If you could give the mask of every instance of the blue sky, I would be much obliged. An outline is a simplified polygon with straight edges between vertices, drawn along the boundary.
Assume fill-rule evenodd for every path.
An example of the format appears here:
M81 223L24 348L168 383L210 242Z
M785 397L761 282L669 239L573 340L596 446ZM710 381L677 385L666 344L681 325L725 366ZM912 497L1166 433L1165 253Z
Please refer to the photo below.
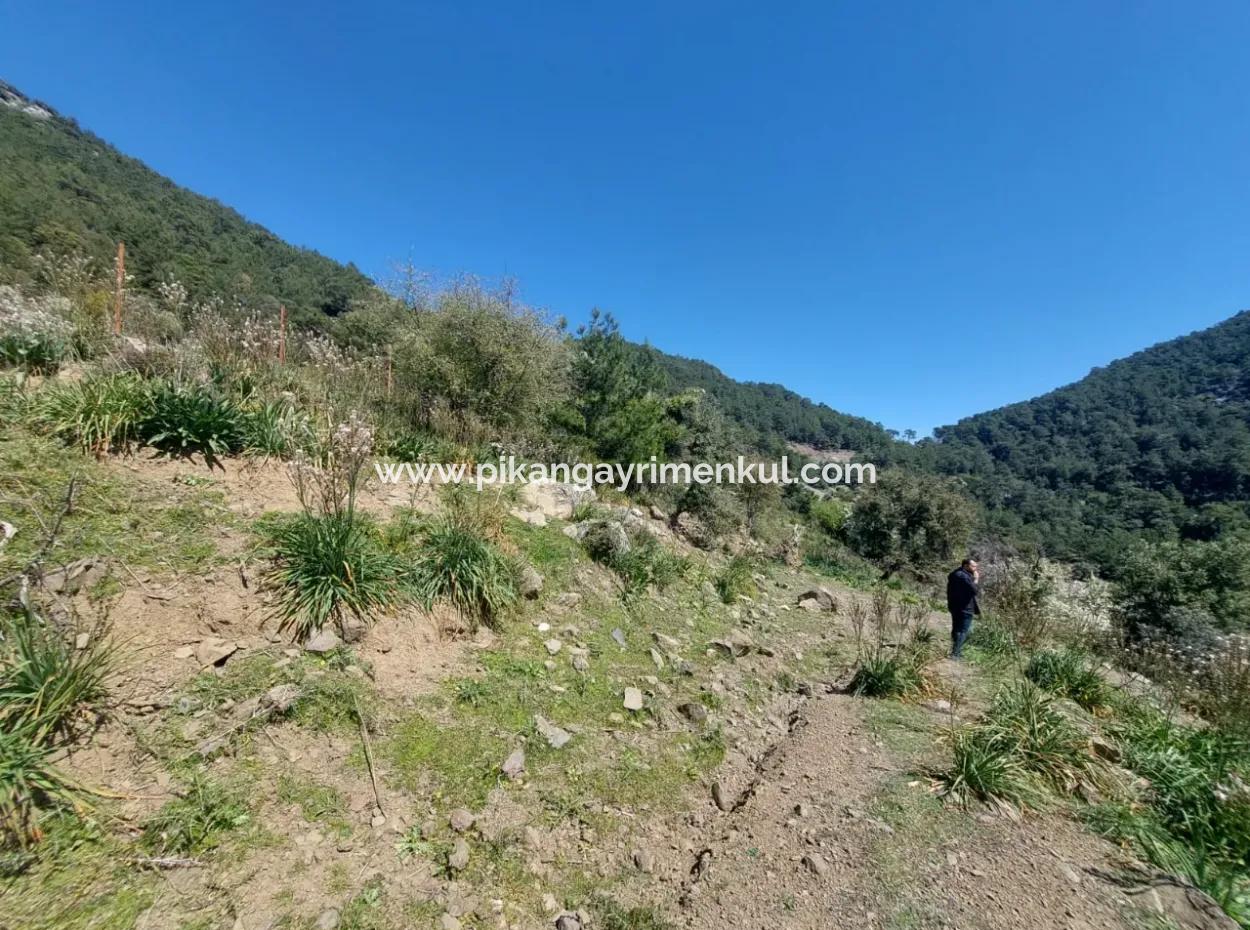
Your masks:
M1243 2L850 3L292 3L45 3L4 5L0 75L185 186L220 199L283 236L380 275L402 257L434 272L517 277L524 299L580 322L593 305L614 311L628 336L714 363L738 379L777 381L842 410L918 432L1079 379L1093 366L1225 318L1250 304L1250 5Z

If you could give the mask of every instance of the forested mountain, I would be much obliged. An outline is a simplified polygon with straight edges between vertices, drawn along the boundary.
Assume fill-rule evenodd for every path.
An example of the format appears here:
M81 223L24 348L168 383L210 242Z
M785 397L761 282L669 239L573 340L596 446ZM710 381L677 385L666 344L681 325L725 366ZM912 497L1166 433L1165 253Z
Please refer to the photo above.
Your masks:
M184 189L124 154L46 105L33 101L0 80L0 281L23 283L37 274L35 256L43 251L86 253L110 270L118 241L127 243L127 270L139 288L149 288L168 277L181 281L195 298L242 294L257 303L284 301L293 311L338 313L373 284L352 265L343 265L313 251L292 246L219 202Z
M992 529L1036 539L1054 554L1092 558L1105 564L1131 537L1210 539L1250 528L1250 313L1243 313L1218 326L1163 344L1097 370L1081 381L1032 400L968 418L913 446L898 442L882 426L801 397L777 384L735 382L710 364L649 350L675 391L702 388L760 449L779 451L789 442L856 451L877 463L958 476L970 494L985 506ZM134 288L147 291L166 278L181 280L194 298L240 299L258 308L284 301L304 323L316 325L374 290L374 284L354 267L287 243L218 202L184 189L0 81L0 283L38 285L40 253L86 253L109 271L117 240L125 240Z
M936 430L934 439L921 442L908 457L916 466L967 477L968 487L1003 525L1027 527L1054 552L1099 558L1113 554L1129 534L1161 538L1212 538L1250 528L1250 312L1242 312L1217 326L1160 344L1098 369L1080 381L1037 398L978 415Z
M778 384L735 381L707 362L656 352L657 359L674 387L681 390L692 388L704 390L715 399L723 411L763 448L779 447L786 442L806 443L824 449L849 449L868 455L878 455L899 445L880 424L839 412L824 404L814 402Z

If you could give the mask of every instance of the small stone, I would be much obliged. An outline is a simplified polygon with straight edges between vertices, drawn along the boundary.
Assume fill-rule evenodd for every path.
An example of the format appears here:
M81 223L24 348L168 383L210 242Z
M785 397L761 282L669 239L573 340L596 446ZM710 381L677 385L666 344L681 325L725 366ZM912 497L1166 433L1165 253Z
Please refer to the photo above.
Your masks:
M686 702L681 704L677 708L678 712L688 720L694 723L701 723L705 722L708 716L707 708L701 703L697 702Z
M572 734L549 721L540 715L535 715L535 726L539 733L553 749L559 749L566 745L572 737Z
M823 857L816 853L809 853L802 858L802 864L810 871L818 877L823 877L829 872L829 865Z
M461 930L462 925L460 920L449 913L444 913L440 919L440 930Z
M543 577L533 566L526 563L521 568L518 581L517 591L523 598L531 600L536 599L543 590L544 581Z
M614 641L622 648L627 648L627 640L623 631L619 627L613 629L610 634Z
M625 687L624 692L623 706L626 710L635 711L642 710L644 703L643 695L640 689L633 687Z
M450 813L449 822L452 829L458 833L464 833L471 829L477 819L471 812L463 808L457 808Z
M188 645L176 649L173 653L173 658L183 660L190 658L194 655L195 651L194 647Z
M561 651L563 645L560 640L553 638L545 641L545 647L549 654L554 656Z
M501 768L504 775L510 780L514 781L520 778L525 771L526 765L525 753L523 748L517 747L507 758L504 762Z
M316 930L336 930L340 923L341 919L340 912L332 907L321 912L317 918L315 924Z
M650 874L654 869L654 858L649 851L642 849L637 849L633 851L631 858L635 866L639 871Z
M658 670L663 670L665 667L665 662L662 656L658 650L652 647L649 652L652 661Z
M732 803L720 782L713 782L711 791L713 800L717 808L724 812L728 812L732 810Z
M86 632L82 632L77 635L75 641L75 648L79 650L83 650L87 648L90 642L90 634Z
M197 663L204 668L222 664L239 649L236 643L217 638L208 638L201 641L195 648L195 655Z
M467 866L470 856L470 851L467 842L462 838L457 839L449 856L448 863L449 868L454 871L461 871Z
M582 923L575 914L564 913L560 915L555 922L556 930L582 930Z
M322 629L308 638L305 642L303 647L305 651L317 654L325 654L333 651L341 645L341 641L338 635L331 629L324 626Z
M579 653L573 655L571 660L572 666L576 671L584 673L589 671L590 665L589 660L587 656Z

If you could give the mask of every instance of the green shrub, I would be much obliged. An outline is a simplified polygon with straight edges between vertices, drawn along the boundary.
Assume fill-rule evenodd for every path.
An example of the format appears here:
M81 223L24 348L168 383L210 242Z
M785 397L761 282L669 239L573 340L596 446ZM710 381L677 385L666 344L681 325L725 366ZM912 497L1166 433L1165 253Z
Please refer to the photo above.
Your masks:
M1007 627L993 617L984 617L976 619L965 645L980 650L993 658L1008 658L1016 656L1020 651L1014 635Z
M187 456L198 452L211 467L221 456L240 451L244 445L244 418L236 404L203 385L179 386L165 383L153 393L149 412L140 425L141 435L146 443L170 455Z
M1021 681L1003 687L982 719L958 732L953 740L954 766L944 777L948 793L965 800L974 797L984 801L1002 801L1023 806L1040 806L1046 788L1067 793L1083 782L1094 784L1105 781L1105 766L1089 753L1087 741L1076 725L1053 704L1053 700L1030 682Z
M242 448L249 453L271 457L286 457L296 450L309 432L308 418L286 399L277 399L246 410L241 417Z
M749 557L740 555L732 558L717 576L714 583L718 594L722 601L727 604L734 603L740 595L753 596L757 590L753 575L754 563Z
M627 600L642 596L651 587L663 591L685 575L689 567L689 561L670 550L648 533L637 535L627 550L612 557L609 562L610 566L622 580L624 587L623 594Z
M33 614L0 620L0 723L6 731L24 735L39 745L45 745L71 728L74 718L83 708L100 702L106 694L105 679L110 670L113 651L103 638L92 635L86 648L79 649L67 641L66 637Z
M904 650L891 653L871 656L863 660L857 669L848 687L849 692L857 696L880 698L895 698L920 691L924 684L923 665L911 651Z
M267 538L266 554L275 561L265 580L274 592L282 629L292 629L297 640L305 638L348 613L366 620L371 611L388 609L408 597L410 580L408 566L382 545L374 526L359 516L348 514L313 515L299 514L276 521L265 528Z
M1077 650L1069 648L1060 650L1044 650L1034 654L1025 668L1026 677L1044 690L1070 699L1090 711L1107 706L1110 701L1110 688L1096 669L1091 667L1086 656Z
M35 406L36 419L56 436L98 456L113 451L126 452L140 437L140 424L151 412L151 393L146 383L136 375L125 373L95 376L77 383L51 385L38 395Z
M413 590L428 610L437 602L450 604L473 624L496 625L500 616L517 598L515 566L490 542L450 520L444 519L434 523L424 534L415 555L412 568Z
M0 333L0 365L14 366L33 373L50 374L56 372L64 360L71 352L71 341L66 337L48 332L14 333Z
M26 847L40 838L39 807L66 807L80 811L86 808L84 789L68 778L48 761L52 747L34 740L28 733L0 729L0 849Z
M250 823L250 813L242 792L196 773L190 780L183 795L167 803L145 823L142 838L146 847L161 855L195 855L210 851L220 845L223 835Z

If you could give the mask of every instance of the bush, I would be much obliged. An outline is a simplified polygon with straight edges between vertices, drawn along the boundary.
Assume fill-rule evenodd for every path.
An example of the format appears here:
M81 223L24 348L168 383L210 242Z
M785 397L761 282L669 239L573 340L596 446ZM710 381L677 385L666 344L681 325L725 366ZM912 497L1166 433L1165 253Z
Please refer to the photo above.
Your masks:
M995 658L1007 658L1016 656L1020 650L1013 633L994 617L982 617L975 620L970 636L966 642L967 646L976 648Z
M51 385L37 396L35 408L36 419L56 436L98 456L114 451L126 452L140 437L140 424L151 412L151 395L146 382L132 374L116 374L92 377L78 383Z
M640 597L651 587L663 591L684 576L689 567L688 561L670 550L648 533L641 533L632 541L628 550L617 554L610 561L610 565L624 583L624 596L628 599Z
M202 385L180 386L164 384L153 393L149 412L140 425L140 431L146 443L170 455L187 456L197 453L201 454L209 466L214 465L219 457L240 451L244 445L244 419L238 407L231 401L220 396L212 389Z
M947 479L913 474L895 469L883 473L877 483L857 498L853 509L845 522L843 533L849 545L858 553L881 564L888 574L908 566L924 568L950 559L963 550L972 526L973 514L972 506Z
M740 555L732 558L717 576L714 583L720 599L727 604L733 604L739 596L753 596L757 590L753 575L754 567L753 561L749 557Z
M871 656L861 662L848 687L849 692L857 696L880 698L897 698L920 691L924 685L923 670L924 662L910 650Z
M1111 689L1097 669L1093 668L1084 654L1072 648L1060 650L1046 650L1033 654L1025 669L1025 676L1043 690L1071 699L1090 712L1110 704Z
M83 709L104 697L104 680L111 666L112 650L101 635L92 636L86 649L74 649L63 635L29 613L0 622L0 846L24 847L39 838L38 815L40 806L69 807L79 811L87 806L84 790L49 763L49 756Z
M267 528L267 553L276 563L266 576L267 583L276 593L276 608L283 629L291 629L298 640L319 631L326 623L340 621L347 613L366 620L371 611L388 609L410 595L411 579L409 567L382 546L374 527L362 518L349 513L323 515L301 514L280 520Z
M28 298L12 287L0 287L0 365L10 365L31 372L53 374L72 351L72 325L54 309L64 302L54 298Z
M310 429L307 415L302 413L287 399L277 399L252 408L242 414L240 425L242 436L242 448L249 453L278 458L286 457L306 443Z
M1004 802L1024 807L1044 805L1045 788L1069 794L1082 782L1099 783L1105 781L1105 766L1089 753L1085 737L1071 720L1053 705L1052 699L1030 682L1017 682L1002 688L982 720L957 732L952 743L954 758L952 769L944 775L947 792L963 800L974 798L989 802Z
M495 627L500 616L517 599L516 568L494 545L448 519L437 522L427 530L416 553L412 568L413 590L428 611L439 601L453 606L475 626L481 623Z

